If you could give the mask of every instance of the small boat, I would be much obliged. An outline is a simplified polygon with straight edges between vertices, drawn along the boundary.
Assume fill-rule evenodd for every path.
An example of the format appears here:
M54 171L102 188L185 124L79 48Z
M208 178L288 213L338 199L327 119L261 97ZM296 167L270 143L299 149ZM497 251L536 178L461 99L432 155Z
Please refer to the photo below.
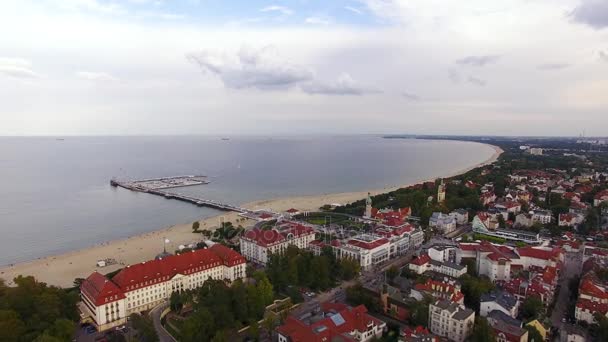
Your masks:
M221 138L221 140L226 141L230 140L230 138Z

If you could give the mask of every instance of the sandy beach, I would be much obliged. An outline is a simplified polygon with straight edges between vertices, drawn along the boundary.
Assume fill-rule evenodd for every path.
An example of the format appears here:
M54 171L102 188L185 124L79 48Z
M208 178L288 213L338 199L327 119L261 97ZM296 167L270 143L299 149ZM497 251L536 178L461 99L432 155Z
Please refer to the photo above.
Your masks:
M31 275L48 284L64 287L71 287L75 278L85 278L92 272L96 270L102 273L107 273L131 264L142 262L153 258L162 251L164 238L169 239L167 250L172 252L180 245L187 245L201 240L201 234L192 234L191 223L176 225L155 231L125 239L106 242L86 248L59 255L51 256L0 268L0 278L4 279L9 286L13 284L13 278L19 275ZM364 198L369 191L372 195L393 191L413 184L404 184L391 187L366 191L282 198L257 201L242 205L250 209L268 209L278 212L284 211L290 208L296 208L302 211L316 211L322 205L335 203L346 204ZM255 222L250 220L238 221L243 219L235 213L229 212L217 216L200 220L201 229L207 229L212 230L219 225L221 219L248 227ZM496 151L488 160L463 170L442 176L446 178L464 173L474 168L493 163L503 151L498 147L492 146ZM96 267L97 260L112 258L116 260L118 264L101 268ZM426 180L421 180L415 183L419 183Z

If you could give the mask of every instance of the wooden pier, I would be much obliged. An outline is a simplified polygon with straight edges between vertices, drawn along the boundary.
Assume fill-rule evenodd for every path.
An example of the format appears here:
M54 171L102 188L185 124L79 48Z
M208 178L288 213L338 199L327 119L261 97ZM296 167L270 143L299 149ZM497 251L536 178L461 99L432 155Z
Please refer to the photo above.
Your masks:
M198 206L202 206L220 210L237 212L240 213L248 213L252 212L251 210L228 204L222 203L212 200L200 198L173 192L166 191L161 189L151 189L138 185L143 181L120 181L115 179L111 179L110 184L115 187L121 187L125 189L137 192L141 192L161 196L167 199L174 199L194 204ZM177 177L173 177L161 178L164 179L172 179L188 177L201 177L199 176L181 176ZM156 181L158 179L152 179L152 181ZM144 181L150 181L149 179ZM206 184L205 182L200 184ZM178 187L177 185L172 187ZM189 184L184 186L191 185Z

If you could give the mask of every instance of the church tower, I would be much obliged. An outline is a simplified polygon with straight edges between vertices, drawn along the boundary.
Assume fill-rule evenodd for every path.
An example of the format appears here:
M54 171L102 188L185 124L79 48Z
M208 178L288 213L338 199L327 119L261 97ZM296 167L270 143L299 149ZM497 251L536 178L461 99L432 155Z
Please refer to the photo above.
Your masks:
M442 178L440 184L438 188L437 201L438 204L442 204L445 200L446 194L446 186L444 183L443 179Z
M366 205L364 217L367 218L371 218L372 212L372 204L371 195L369 192L368 195L366 199Z

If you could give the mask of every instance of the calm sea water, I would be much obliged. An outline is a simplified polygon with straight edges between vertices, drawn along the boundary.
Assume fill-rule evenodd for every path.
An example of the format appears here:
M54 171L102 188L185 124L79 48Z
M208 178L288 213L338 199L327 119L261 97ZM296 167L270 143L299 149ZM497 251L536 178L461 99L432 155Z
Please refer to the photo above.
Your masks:
M366 190L407 183L448 174L483 161L493 155L493 149L485 145L463 142L386 139L369 136L349 137L307 137L287 138L233 137L228 141L213 137L72 137L62 141L54 138L0 138L0 178L2 185L0 196L0 265L23 261L85 247L101 242L126 237L217 214L217 211L159 197L110 187L109 182L112 177L135 179L187 174L201 174L209 176L211 184L179 189L182 193L190 193L229 203L239 204L254 200L290 196Z

